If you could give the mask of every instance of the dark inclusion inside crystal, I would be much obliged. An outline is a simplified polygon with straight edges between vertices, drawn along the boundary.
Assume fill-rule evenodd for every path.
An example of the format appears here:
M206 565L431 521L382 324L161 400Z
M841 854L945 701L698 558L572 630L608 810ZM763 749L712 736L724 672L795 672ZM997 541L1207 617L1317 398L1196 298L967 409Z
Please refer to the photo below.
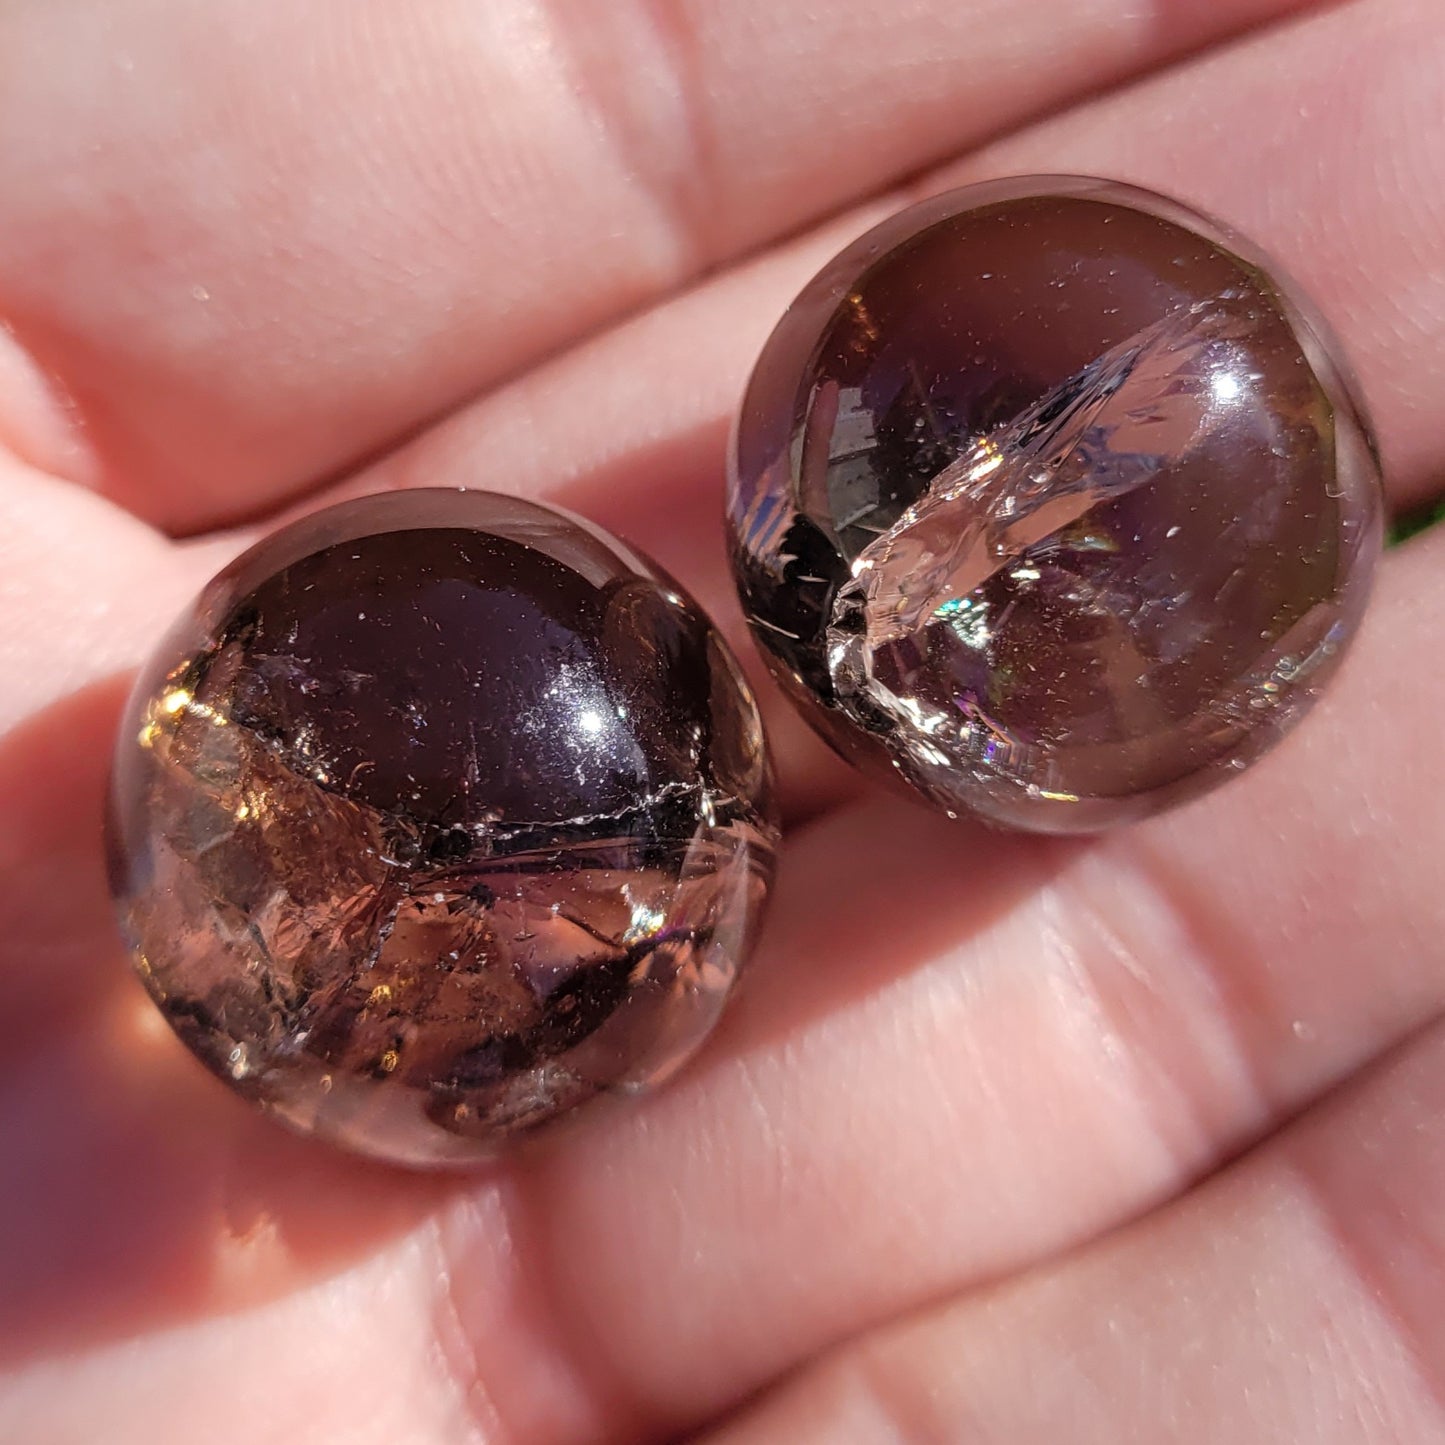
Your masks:
M1086 828L1151 811L1254 757L1302 712L1334 667L1358 619L1379 537L1378 476L1363 427L1317 331L1263 270L1169 202L1097 181L1007 182L940 198L894 218L825 268L780 322L751 380L736 437L731 510L735 561L747 613L779 676L828 738L854 759L903 779L939 805L1034 828Z
M362 532L307 551L282 534L213 585L198 619L139 685L118 756L112 832L118 891L141 971L178 1031L211 1067L296 1122L386 1156L421 1160L469 1156L604 1089L647 1084L681 1063L714 1021L748 944L768 877L774 835L757 713L735 667L704 618L665 580L552 513L481 494L433 493L359 503ZM443 523L458 514L477 525L415 526L415 509Z

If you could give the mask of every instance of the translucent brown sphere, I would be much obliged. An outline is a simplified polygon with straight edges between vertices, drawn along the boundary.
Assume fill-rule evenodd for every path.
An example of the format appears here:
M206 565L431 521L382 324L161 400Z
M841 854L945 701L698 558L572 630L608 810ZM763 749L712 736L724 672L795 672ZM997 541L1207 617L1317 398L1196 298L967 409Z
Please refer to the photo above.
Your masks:
M774 672L822 733L851 760L904 783L943 809L1047 831L1087 830L1140 816L1211 786L1256 758L1303 714L1335 668L1360 616L1381 537L1379 472L1366 426L1322 323L1248 244L1176 203L1095 179L1035 177L960 190L902 212L847 248L804 289L768 340L746 392L734 437L729 499L734 560L745 609Z
M676 1070L713 1026L749 948L769 881L776 834L759 714L733 659L700 611L648 563L579 519L488 492L420 491L371 497L311 516L262 542L214 579L143 671L124 716L115 759L110 826L113 886L138 972L173 1028L212 1071L289 1122L366 1153L415 1164L471 1160L601 1092L651 1085Z

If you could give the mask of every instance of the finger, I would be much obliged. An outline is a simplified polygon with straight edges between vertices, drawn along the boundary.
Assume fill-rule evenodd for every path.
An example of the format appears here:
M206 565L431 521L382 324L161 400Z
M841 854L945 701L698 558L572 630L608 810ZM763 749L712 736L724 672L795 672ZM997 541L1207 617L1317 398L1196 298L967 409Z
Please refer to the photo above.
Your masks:
M1445 572L1445 534L1429 534L1393 556L1374 616L1330 699L1284 748L1227 789L1172 817L1090 846L973 834L900 803L870 801L821 819L793 839L751 984L705 1057L666 1091L627 1113L601 1115L441 1204L434 1221L397 1234L401 1274L320 1270L306 1249L278 1273L272 1241L255 1255L269 1301L291 1292L285 1327L249 1335L245 1358L220 1372L213 1334L167 1331L156 1374L118 1381L114 1340L233 1310L259 1288L244 1266L199 1300L185 1289L156 1301L145 1260L164 1243L167 1277L213 1248L212 1169L248 1182L246 1217L271 1214L308 1238L328 1214L325 1182L291 1190L297 1153L269 1151L247 1115L155 1044L142 1058L120 1046L118 1003L26 1062L24 1096L0 1100L0 1116L20 1108L27 1140L5 1237L25 1241L26 1281L0 1303L30 1317L28 1363L0 1312L0 1358L31 1399L37 1280L53 1304L40 1356L65 1349L78 1378L94 1382L117 1440L145 1437L167 1419L195 1434L206 1417L179 1415L173 1386L211 1376L223 1401L257 1385L297 1391L310 1339L380 1327L406 1360L429 1351L489 1437L556 1442L651 1438L698 1426L831 1345L909 1310L1075 1244L1169 1197L1439 1011L1445 999L1445 910L1433 864L1445 842L1445 760L1432 745L1445 679L1425 669L1403 693L1396 680L1432 647ZM103 1254L90 1264L84 1332L62 1282L83 1222L65 1205L81 1172L107 1200ZM346 1415L328 1394L327 1423Z
M990 175L1070 170L1120 176L1216 212L1263 245L1327 315L1362 381L1379 427L1392 503L1403 508L1434 494L1441 481L1438 420L1445 389L1445 149L1437 143L1442 115L1437 77L1445 68L1445 25L1433 0L1379 0L1314 16L1095 103L927 179L930 192ZM555 494L660 552L715 551L711 538L678 535L664 501L691 484L719 488L726 428L752 363L776 318L809 276L845 243L905 200L879 201L597 338L454 414L345 484L356 492L494 474L527 495ZM704 603L726 616L733 608L729 589L702 589ZM1352 78L1353 108L1338 102L1338 75L1346 65ZM574 399L586 396L611 419L605 429Z
M978 1445L1172 1441L1180 1445L1309 1441L1314 1445L1421 1445L1445 1437L1445 1234L1438 1202L1445 1189L1445 1033L1438 1025L1407 1052L1193 1195L1040 1276L954 1303L842 1349L706 1440L717 1445L795 1445L965 1439Z
M345 466L537 357L735 253L1027 116L1299 4L1302 0L1170 0L1160 5L909 1L880 23L873 5L669 4L431 4L230 0L197 8L144 0L32 3L0 14L0 134L26 139L0 150L0 314L71 401L85 449L72 471L147 517L191 530L248 512Z

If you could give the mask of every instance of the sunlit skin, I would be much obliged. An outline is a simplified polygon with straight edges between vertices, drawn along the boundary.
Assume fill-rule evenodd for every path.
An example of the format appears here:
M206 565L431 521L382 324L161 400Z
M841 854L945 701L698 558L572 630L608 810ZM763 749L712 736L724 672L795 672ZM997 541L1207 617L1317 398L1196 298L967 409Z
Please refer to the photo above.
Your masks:
M915 0L833 4L322 0L12 0L0 8L0 313L15 335L0 346L0 957L6 987L0 1101L0 1437L32 1443L558 1445L710 1438L763 1442L1427 1442L1445 1438L1445 889L1445 760L1438 618L1445 612L1445 535L1428 533L1387 556L1366 628L1324 702L1268 760L1200 803L1093 843L990 836L875 792L828 756L755 667L727 577L720 518L726 427L751 361L784 303L838 246L919 191L1012 172L1103 173L1173 194L1241 228L1280 260L1334 323L1373 405L1394 510L1431 501L1445 472L1445 151L1439 120L1445 17L1437 0L1362 0L1332 8L1265 0ZM487 1174L438 1177L387 1170L291 1137L211 1081L170 1036L120 955L106 897L99 822L110 739L130 673L189 594L270 521L343 492L469 482L563 502L638 543L712 609L759 681L791 820L772 916L747 989L697 1062L647 1102L605 1111Z

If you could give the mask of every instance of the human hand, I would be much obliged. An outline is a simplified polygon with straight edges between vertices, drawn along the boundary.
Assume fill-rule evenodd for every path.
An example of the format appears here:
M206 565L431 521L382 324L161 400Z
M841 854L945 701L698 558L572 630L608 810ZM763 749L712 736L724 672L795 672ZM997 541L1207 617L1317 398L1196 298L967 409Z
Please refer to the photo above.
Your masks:
M0 355L0 955L6 1009L0 1117L10 1180L0 1200L0 1438L21 1443L628 1442L698 1435L739 1445L890 1440L1360 1442L1445 1440L1445 1032L1441 673L1432 619L1445 600L1445 535L1428 535L1387 557L1370 621L1327 700L1275 755L1218 794L1153 823L1086 842L993 835L879 795L833 760L760 680L791 826L769 925L746 990L701 1059L664 1091L473 1176L406 1175L291 1138L210 1083L167 1032L123 964L105 892L98 823L112 732L129 673L174 612L220 563L275 518L339 493L459 482L557 499L630 538L688 584L750 658L722 554L721 467L726 427L750 361L790 295L840 243L924 189L1007 173L1078 170L1146 184L1216 213L1272 250L1336 324L1374 406L1396 509L1436 494L1445 396L1445 16L1436 0L1366 0L1330 9L1271 0L969 0L827 5L343 0L14 0L0 9L0 311L18 340ZM1232 31L1281 22L1219 52L1165 65Z

